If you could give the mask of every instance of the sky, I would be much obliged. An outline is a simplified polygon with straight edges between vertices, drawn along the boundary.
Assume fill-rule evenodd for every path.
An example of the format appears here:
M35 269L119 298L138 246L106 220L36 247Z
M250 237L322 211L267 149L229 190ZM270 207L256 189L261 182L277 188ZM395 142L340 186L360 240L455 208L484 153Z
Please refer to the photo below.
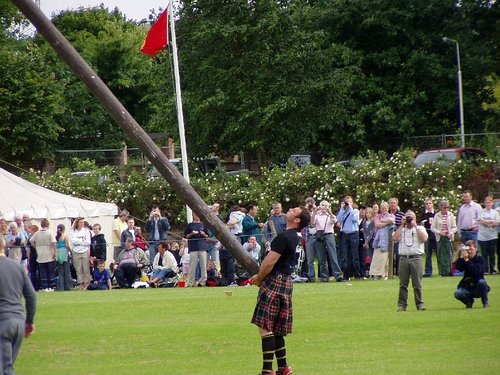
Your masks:
M40 0L40 6L42 11L50 18L52 13L58 13L63 10L70 9L76 9L80 7L88 7L99 6L101 3L110 10L114 9L116 6L125 15L127 19L131 19L139 21L143 19L147 19L150 13L150 9L156 9L160 8L165 9L168 3L168 0L97 0Z

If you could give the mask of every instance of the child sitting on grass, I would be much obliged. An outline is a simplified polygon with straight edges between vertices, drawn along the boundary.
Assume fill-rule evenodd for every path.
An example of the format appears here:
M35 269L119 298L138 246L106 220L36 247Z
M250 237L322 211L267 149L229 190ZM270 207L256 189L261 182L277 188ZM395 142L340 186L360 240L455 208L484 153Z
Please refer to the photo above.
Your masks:
M108 270L105 269L105 261L101 259L98 262L97 267L94 271L93 276L93 281L88 285L87 290L111 290L112 286L111 285L111 278Z

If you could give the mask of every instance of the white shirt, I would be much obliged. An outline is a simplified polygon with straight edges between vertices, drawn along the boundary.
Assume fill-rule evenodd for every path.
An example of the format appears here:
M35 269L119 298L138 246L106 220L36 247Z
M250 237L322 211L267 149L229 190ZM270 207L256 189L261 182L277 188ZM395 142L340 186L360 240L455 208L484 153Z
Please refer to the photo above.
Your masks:
M401 236L399 240L399 251L400 255L420 255L424 254L424 246L425 242L420 242L417 232L419 230L427 235L426 229L422 226L418 226L410 229L403 227L401 231Z

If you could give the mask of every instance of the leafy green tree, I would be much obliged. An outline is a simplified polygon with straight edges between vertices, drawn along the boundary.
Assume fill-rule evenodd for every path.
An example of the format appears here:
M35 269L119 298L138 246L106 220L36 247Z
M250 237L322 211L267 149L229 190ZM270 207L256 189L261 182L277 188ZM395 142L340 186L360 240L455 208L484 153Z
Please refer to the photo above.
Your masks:
M42 166L46 160L53 160L53 151L59 135L63 132L56 119L63 109L62 102L62 90L55 80L54 74L50 70L41 60L39 48L31 43L11 43L0 48L0 148L2 152L2 158L14 163Z
M125 19L123 15L116 9L110 12L102 6L93 8L81 8L75 11L64 11L54 17L52 21L96 72L137 121L144 126L148 123L150 115L149 103L145 100L150 78L150 61L138 52L145 35L145 28ZM126 138L120 127L116 124L84 86L55 54L42 38L37 41L46 51L46 60L51 62L54 72L65 91L65 110L59 119L62 127L66 130L63 137L58 140L61 149L89 149L119 147Z
M355 120L356 104L350 97L360 73L358 56L344 46L327 43L324 33L311 31L304 27L304 19L309 6L301 2L290 5L269 1L250 2L244 1L229 1L221 8L219 1L205 0L193 2L186 0L180 14L179 33L183 86L186 104L188 137L195 152L201 154L213 151L223 154L237 153L241 150L257 153L264 160L274 160L285 157L295 151L319 148L321 152L328 153L344 142L342 130L356 134L360 130Z
M392 151L410 136L457 132L457 100L455 56L455 48L442 44L442 37L447 36L460 41L464 87L465 119L468 133L482 130L488 114L481 105L492 101L492 94L488 87L486 79L493 70L493 63L492 26L487 27L481 22L494 17L490 1L471 1L437 0L419 2L392 0L378 0L367 2L360 0L346 1L340 0L332 1L314 1L316 13L314 28L328 32L332 42L345 44L362 55L362 68L365 78L359 92L354 94L360 107L359 117L369 135L365 140L367 147Z

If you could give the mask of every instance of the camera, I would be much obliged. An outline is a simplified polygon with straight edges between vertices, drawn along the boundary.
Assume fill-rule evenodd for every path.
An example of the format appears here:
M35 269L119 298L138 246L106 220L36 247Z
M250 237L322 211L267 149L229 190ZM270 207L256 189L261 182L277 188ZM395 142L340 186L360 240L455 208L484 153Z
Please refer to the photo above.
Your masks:
M406 223L409 224L412 222L413 218L412 216L406 216L405 219Z

